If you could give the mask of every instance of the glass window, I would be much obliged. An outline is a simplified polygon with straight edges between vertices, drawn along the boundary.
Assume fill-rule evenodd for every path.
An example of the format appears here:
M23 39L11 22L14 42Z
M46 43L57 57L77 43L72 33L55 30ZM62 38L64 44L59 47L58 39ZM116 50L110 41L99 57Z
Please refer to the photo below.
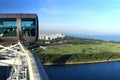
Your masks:
M8 36L9 37L18 35L16 33L17 28L16 23L17 25L16 19L11 19L7 18L9 19L0 19L0 37L4 37Z
M36 25L35 24L35 19L23 19L21 20L22 26L22 35L25 36L35 36Z
M11 26L12 27L16 26L16 21L4 21L3 24L3 26L8 27L6 26Z
M34 27L33 21L22 21L22 25L23 27L26 26L32 26L33 25Z

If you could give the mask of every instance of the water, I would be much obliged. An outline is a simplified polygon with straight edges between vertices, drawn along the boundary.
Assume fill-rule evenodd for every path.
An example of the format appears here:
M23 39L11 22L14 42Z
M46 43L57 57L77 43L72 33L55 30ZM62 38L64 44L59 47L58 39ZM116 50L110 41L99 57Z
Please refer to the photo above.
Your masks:
M50 80L120 80L120 62L109 62L105 63L92 64L76 65L72 65L64 66L66 65L62 66L45 66L45 70Z
M6 80L8 77L10 73L11 67L9 66L10 67L6 66L8 67L4 66L0 66L0 80Z
M67 36L79 37L77 38L82 38L95 39L109 41L113 41L120 42L120 35L86 35L74 34L70 34Z

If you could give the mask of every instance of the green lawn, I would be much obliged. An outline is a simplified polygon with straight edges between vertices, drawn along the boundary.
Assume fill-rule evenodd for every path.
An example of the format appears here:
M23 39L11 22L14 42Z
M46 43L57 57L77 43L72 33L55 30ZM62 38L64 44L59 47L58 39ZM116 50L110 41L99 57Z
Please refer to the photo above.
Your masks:
M48 48L44 49L39 48L39 47L34 50L34 54L35 52L41 60L42 63L53 63L51 64L58 63L63 63L74 62L72 63L77 62L82 62L84 63L94 61L99 61L97 62L101 61L116 60L120 60L120 42L112 42L108 41L94 40L90 39L74 38L68 37L62 40L64 42L61 44L57 44L59 43L54 44L52 43L48 45L43 45Z
M72 44L74 45L70 44L65 44L61 45L49 46L46 48L44 52L50 54L71 54L80 53L91 54L96 53L107 52L120 53L120 43L103 43L101 44L95 44L97 45L93 44L87 44L89 45L80 44Z

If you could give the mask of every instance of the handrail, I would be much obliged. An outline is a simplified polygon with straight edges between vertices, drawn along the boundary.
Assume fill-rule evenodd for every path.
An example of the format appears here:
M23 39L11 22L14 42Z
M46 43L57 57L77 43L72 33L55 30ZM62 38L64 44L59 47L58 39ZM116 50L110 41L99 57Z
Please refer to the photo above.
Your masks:
M46 74L40 61L36 55L31 53L32 52L28 51L29 52L30 62L31 60L32 69L34 73L34 80L49 80Z

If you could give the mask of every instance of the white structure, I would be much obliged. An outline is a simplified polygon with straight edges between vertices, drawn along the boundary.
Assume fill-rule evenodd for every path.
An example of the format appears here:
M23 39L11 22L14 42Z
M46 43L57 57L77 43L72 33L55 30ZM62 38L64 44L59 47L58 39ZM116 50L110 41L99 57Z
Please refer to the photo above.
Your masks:
M12 68L8 78L6 79L9 80L49 80L45 73L41 64L37 59L35 59L34 55L28 50L19 42L18 43L10 46L6 46L0 45L0 52L1 56L5 57L9 57L8 58L4 60L0 60L0 66L12 66ZM39 66L38 66L37 67L37 63L39 63ZM39 69L37 68L39 67ZM4 53L6 54L3 54ZM9 55L10 54L12 55Z
M66 36L63 34L40 34L39 37L39 39L46 40L52 40L58 38L64 38Z

